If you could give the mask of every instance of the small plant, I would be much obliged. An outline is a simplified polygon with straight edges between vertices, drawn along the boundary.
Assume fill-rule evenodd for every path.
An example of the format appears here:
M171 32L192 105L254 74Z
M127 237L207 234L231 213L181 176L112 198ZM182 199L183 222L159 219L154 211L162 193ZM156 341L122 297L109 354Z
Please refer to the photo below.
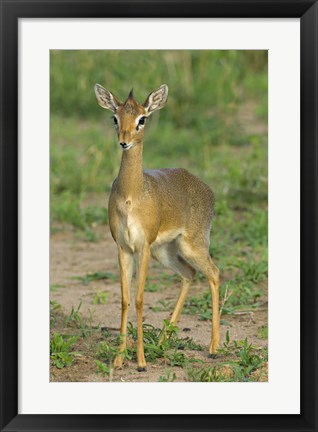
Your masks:
M262 339L268 339L268 326L263 326L258 329L258 337Z
M119 343L120 343L118 338L105 342L107 341L104 341L100 342L98 350L96 354L98 358L102 359L105 362L111 364L119 353Z
M255 347L248 343L247 338L243 341L241 341L237 343L238 354L240 358L240 365L244 368L244 372L247 376L249 374L260 366L264 359L255 353Z
M106 366L104 363L98 360L95 360L95 363L98 367L98 372L106 375L109 376L111 371L111 368Z
M54 324L57 317L57 312L61 310L61 306L58 302L50 300L50 324L51 326Z
M179 349L176 349L172 352L167 352L164 357L171 367L177 366L182 367L184 367L187 362L187 360L184 353L183 352L178 350Z
M198 315L200 320L210 320L212 317L212 305L211 294L210 290L206 290L201 296L193 296L188 298L185 303L183 311L185 314Z
M76 323L80 323L81 321L80 314L79 316L79 311L82 305L82 301L80 301L79 305L76 307L72 306L72 308L70 314L66 319L66 322L67 324L72 322Z
M164 325L164 326L161 332L160 337L163 333L165 337L164 339L169 341L170 342L171 342L176 339L177 339L178 335L179 329L176 325L172 323L168 320L167 319L163 321Z
M86 241L91 242L96 242L98 238L97 236L92 229L93 228L87 227L86 226L84 233L84 237Z
M72 307L70 314L66 319L66 324L69 325L74 325L81 330L82 336L86 338L89 336L92 330L92 313L90 310L90 322L88 325L87 321L84 322L79 313L79 311L82 305L82 301L80 301L79 305L76 307Z
M172 309L172 303L171 301L159 300L158 302L158 306L151 307L152 311L156 312L169 311Z
M205 367L201 368L189 368L187 372L188 373L188 377L190 381L199 382L215 382L224 381L224 377L218 371L217 367Z
M61 305L57 302L52 300L50 300L50 311L53 312L61 309Z
M93 281L108 279L111 280L115 280L116 278L114 274L110 272L97 272L93 273L89 273L84 276L75 276L71 279L75 279L81 281L84 285L88 285Z
M93 301L92 301L94 305L101 304L105 305L107 301L108 293L109 292L103 291L96 291L94 294Z
M50 342L50 352L51 364L56 367L60 369L66 366L70 366L72 364L74 355L77 353L71 351L72 345L76 342L77 338L76 336L70 337L66 337L55 333L53 337Z
M159 285L156 283L146 283L145 288L145 292L157 292L159 289Z
M159 377L158 382L172 382L176 381L176 377L177 378L175 373L172 373L171 369L165 369L165 375Z
M206 349L201 345L194 342L192 338L188 338L183 341L181 346L183 346L183 349L193 350L198 351L202 351ZM180 346L177 348L180 349Z
M252 261L242 261L239 266L243 273L244 280L250 281L253 283L258 283L264 280L265 280L268 275L268 269L267 262L262 261L258 262Z
M59 289L64 287L66 285L57 284L53 284L51 285L50 286L50 291L53 292L58 290Z
M114 368L113 364L116 357L120 352L120 346L122 338L119 336L112 338L108 334L108 340L100 342L98 349L96 353L98 360L94 360L98 368L97 372L108 376L110 381L112 381L113 371L114 373ZM123 361L131 359L131 352L129 349L125 349L121 354L123 358Z

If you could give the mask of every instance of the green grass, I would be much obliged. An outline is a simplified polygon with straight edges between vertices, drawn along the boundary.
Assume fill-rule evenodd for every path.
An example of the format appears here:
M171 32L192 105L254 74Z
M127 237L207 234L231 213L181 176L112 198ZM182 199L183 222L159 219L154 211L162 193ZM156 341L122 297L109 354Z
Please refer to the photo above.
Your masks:
M70 366L73 362L74 356L76 353L71 351L72 349L72 345L77 341L77 337L73 336L69 337L60 335L56 333L51 337L50 344L50 354L51 364L56 367L60 369L65 368L63 367Z
M105 375L109 376L111 372L111 367L107 367L104 363L98 360L95 360L95 362L98 368L97 372L102 374Z
M51 328L54 324L56 319L56 314L61 310L61 306L58 302L51 300L50 301L50 324Z
M206 365L206 361L199 358L193 357L193 351L201 351L206 348L194 343L191 338L180 338L178 327L164 320L164 329L158 329L148 324L144 324L144 345L146 362L153 363L164 362L165 367L165 374L159 377L159 382L172 382L176 380L176 375L172 368L178 367L184 369L189 381L205 382L222 381L240 382L249 381L257 381L258 377L253 374L259 369L263 374L262 368L265 367L268 359L267 348L257 348L249 343L247 339L239 341L230 341L229 335L219 351L217 364L213 366ZM97 372L109 375L113 368L113 361L119 352L120 338L106 335L106 339L100 343L96 355ZM124 360L136 362L136 351L137 329L129 322L128 329L128 335L134 342L133 346L128 345L123 354ZM159 344L159 339L163 331L166 332L163 342Z
M56 291L59 289L64 287L66 285L58 284L51 284L50 286L50 290L51 292Z
M259 349L249 343L247 339L239 341L230 342L227 336L227 342L223 344L219 351L219 356L230 356L231 360L221 361L215 366L211 367L209 366L188 368L188 378L190 381L203 382L237 382L258 381L260 377L255 375L256 370L260 371L260 376L266 372L261 369L265 367L268 360L268 356L267 347Z
M89 273L84 276L75 276L71 278L79 281L85 285L89 285L92 281L107 280L109 280L114 281L116 277L113 273L109 272L103 272L101 271L93 273Z
M80 302L76 307L72 306L70 314L66 317L65 321L65 325L68 327L79 329L82 337L87 338L90 336L93 329L92 326L92 312L90 311L89 310L90 316L88 319L83 319L80 313L80 310L82 305L82 301L80 301Z
M172 108L172 121L178 125L185 121L192 126L200 123L208 129L216 130L205 125L203 116L194 116L191 109L198 104L199 97L203 106L213 101L214 111L206 114L213 124L228 112L232 113L243 100L248 97L260 100L262 107L267 105L267 51L220 51L180 50L176 51L158 50L147 51L119 50L98 51L52 50L50 59L51 97L51 110L62 117L70 117L75 113L83 118L101 116L102 109L97 115L95 98L93 94L93 87L96 82L106 86L122 101L133 86L137 100L144 101L149 92L165 82L175 90L169 101ZM259 115L266 115L263 110L258 110ZM167 113L163 115L165 120L171 117Z
M146 281L145 288L145 292L158 292L160 289L160 285L158 283L154 283L149 281Z
M186 363L198 361L195 359L188 360L184 354L184 350L190 350L201 351L205 348L193 342L192 338L179 338L179 328L165 320L163 329L159 329L149 324L143 324L144 340L144 349L146 361L153 362L162 359L165 363L171 367L177 366L184 367ZM110 367L119 352L120 337L112 337L109 335L105 340L101 342L97 351L97 357ZM137 328L130 323L128 325L127 334L134 342L132 347L129 346L123 354L124 359L131 360L137 362L137 352L136 348L137 334ZM163 333L163 341L159 343L160 338Z
M232 314L239 310L256 309L261 306L261 301L262 297L265 293L264 288L259 282L266 282L267 276L267 261L253 262L246 261L243 259L238 262L236 259L232 259L232 266L228 265L226 269L234 269L232 279L220 284L221 315ZM211 320L212 316L212 302L210 289L206 289L202 294L196 295L189 295L185 302L183 313L198 316L200 320ZM167 311L172 312L175 302L171 301L160 300L152 307L152 311L157 312ZM198 278L201 279L201 274Z
M95 291L94 294L92 302L94 305L101 304L105 305L107 301L108 293L107 291Z
M172 311L173 310L174 302L172 301L159 300L157 303L157 306L153 306L152 305L151 310L155 312Z
M92 229L94 226L108 223L108 212L105 207L89 206L82 207L81 204L83 195L75 193L74 194L69 191L64 190L59 193L51 194L51 225L62 224L68 224L80 230L84 230L87 235L88 240L96 240L92 233Z
M160 376L158 380L160 382L172 382L176 381L176 374L170 369L165 369L165 375Z
M206 382L225 381L232 382L258 381L267 379L267 364L268 358L267 347L259 348L253 345L247 340L230 340L229 330L226 335L226 340L220 348L216 359L210 360L207 355L207 347L195 343L192 338L180 336L178 327L165 320L162 329L156 328L149 324L143 324L145 356L147 363L163 367L164 374L159 376L158 382L173 382L177 380L176 371L181 370L187 381ZM61 308L58 303L51 303L53 317L59 324L59 328L63 327L63 333L56 331L51 335L50 350L51 365L59 369L72 366L76 357L80 356L91 359L96 366L95 373L105 376L111 381L116 373L113 366L114 359L119 353L121 338L108 331L103 331L98 327L92 327L91 322L83 319L80 312L81 304L71 310L70 314L65 318L60 312ZM127 361L134 365L137 360L137 328L129 323L127 331L129 341L126 349L123 354L124 358L124 367L127 367ZM267 325L259 328L259 338L267 338ZM159 342L162 335L164 340ZM74 344L80 351L75 350ZM85 326L86 333L82 331Z
M268 326L263 326L259 328L259 330L258 337L262 339L268 339Z

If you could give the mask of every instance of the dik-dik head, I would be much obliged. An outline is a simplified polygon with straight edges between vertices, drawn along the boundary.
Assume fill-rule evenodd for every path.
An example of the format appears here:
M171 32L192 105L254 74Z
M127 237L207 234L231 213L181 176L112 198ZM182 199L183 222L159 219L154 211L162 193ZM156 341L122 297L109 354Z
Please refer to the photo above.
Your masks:
M109 91L97 83L95 86L95 92L98 103L102 107L110 110L114 113L113 120L117 132L119 143L123 150L128 150L137 144L139 144L143 141L144 127L147 117L155 111L163 108L166 103L168 95L168 86L164 84L162 85L156 90L149 94L144 104L140 104L134 99L132 90L129 94L125 102L123 103Z

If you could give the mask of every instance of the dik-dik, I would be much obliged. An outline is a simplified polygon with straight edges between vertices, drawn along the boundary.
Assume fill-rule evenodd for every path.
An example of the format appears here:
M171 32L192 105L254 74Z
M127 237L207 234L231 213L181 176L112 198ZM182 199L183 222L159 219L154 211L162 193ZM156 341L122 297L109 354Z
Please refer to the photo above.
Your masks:
M209 350L210 354L215 354L219 344L219 272L209 254L210 230L214 204L214 195L210 188L198 178L181 168L164 168L156 170L143 170L143 159L144 130L148 117L154 112L165 107L168 95L168 87L164 84L150 94L142 105L136 101L131 90L125 102L121 102L117 97L100 85L96 83L95 92L99 105L114 112L113 120L122 154L121 163L118 176L113 183L109 201L109 222L111 233L117 245L121 280L122 304L120 333L121 337L120 354L116 357L114 366L120 368L123 361L122 354L126 347L127 316L130 303L130 292L133 270L134 256L136 260L136 272L137 284L135 301L137 313L137 355L138 371L146 371L146 363L144 354L142 317L144 290L149 260L151 256L181 276L181 291L171 318L171 323L177 324L192 280L197 270L202 272L208 279L212 294L212 336ZM151 152L151 142L146 150Z

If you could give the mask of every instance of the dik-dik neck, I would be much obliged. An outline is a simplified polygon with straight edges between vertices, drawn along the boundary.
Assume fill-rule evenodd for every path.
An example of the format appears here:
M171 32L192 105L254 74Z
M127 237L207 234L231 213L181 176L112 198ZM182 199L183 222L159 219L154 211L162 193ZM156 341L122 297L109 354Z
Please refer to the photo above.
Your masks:
M143 186L143 163L142 159L143 145L144 144L140 143L130 149L125 151L123 151L120 168L118 176L118 187L120 193L126 196L137 196L141 193Z

